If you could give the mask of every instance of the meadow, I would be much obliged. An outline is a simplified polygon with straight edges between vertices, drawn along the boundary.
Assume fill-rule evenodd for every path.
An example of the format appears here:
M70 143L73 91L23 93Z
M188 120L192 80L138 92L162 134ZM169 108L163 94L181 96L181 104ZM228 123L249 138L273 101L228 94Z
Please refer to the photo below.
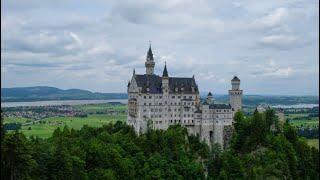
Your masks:
M308 145L314 147L319 150L319 139L307 139L307 141Z
M315 128L319 127L319 117L308 117L308 114L306 113L300 113L298 114L289 114L285 115L285 118L288 119L291 124L296 127Z
M46 118L36 121L32 119L17 117L4 117L4 123L19 123L23 124L20 131L24 133L28 137L33 136L37 136L42 138L46 138L50 137L55 129L59 127L62 128L66 126L70 129L81 129L85 125L93 127L99 127L109 123L113 123L117 121L125 121L126 117L126 105L97 104L90 104L86 105L78 105L74 106L74 109L81 111L89 115L86 117L50 117Z

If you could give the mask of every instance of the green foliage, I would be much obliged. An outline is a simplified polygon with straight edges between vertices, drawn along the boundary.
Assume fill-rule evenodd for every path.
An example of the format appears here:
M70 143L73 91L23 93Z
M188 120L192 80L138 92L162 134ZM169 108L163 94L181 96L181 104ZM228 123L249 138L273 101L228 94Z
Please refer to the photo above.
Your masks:
M256 110L251 117L244 117L241 112L235 113L235 131L233 135L229 151L223 152L221 156L222 166L219 171L215 170L208 174L211 178L230 179L319 179L319 153L317 149L309 147L306 142L298 138L296 129L286 122L281 128L280 126L277 117L272 109L268 109L265 113L259 113Z
M230 149L222 150L219 144L213 144L210 148L196 136L188 134L186 129L178 125L170 126L166 131L149 129L145 134L137 136L133 128L119 121L113 124L107 124L101 127L92 127L85 125L80 130L70 129L66 126L55 129L50 138L44 139L32 136L28 140L23 134L16 132L6 133L1 143L1 151L2 155L1 164L1 177L5 179L80 179L319 179L319 151L315 148L310 148L304 140L298 138L295 128L286 123L281 127L277 125L277 118L271 108L263 114L256 112L250 117L245 117L242 112L236 112L234 127L235 131L230 145Z

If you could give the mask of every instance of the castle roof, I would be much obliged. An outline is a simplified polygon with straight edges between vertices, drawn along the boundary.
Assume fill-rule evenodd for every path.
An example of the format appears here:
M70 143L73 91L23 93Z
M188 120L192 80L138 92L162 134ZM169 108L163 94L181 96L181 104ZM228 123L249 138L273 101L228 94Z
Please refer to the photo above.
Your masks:
M154 61L153 54L151 49L151 45L150 43L149 49L147 55L147 60Z
M231 81L240 81L240 79L236 76L235 75Z
M198 87L195 81L195 79L191 78L173 77L169 77L169 92L172 93L188 93L186 94L198 93ZM152 75L145 74L141 75L136 75L135 77L138 87L142 88L142 93L148 93L146 92L153 93L162 93L162 77L161 77L157 75ZM194 92L192 91L192 87L194 88ZM149 91L147 91L147 88L149 88Z
M210 91L207 96L212 96L212 93Z
M168 73L167 69L166 64L165 65L162 77L168 77Z
M231 105L229 104L211 104L209 107L209 109L231 109Z

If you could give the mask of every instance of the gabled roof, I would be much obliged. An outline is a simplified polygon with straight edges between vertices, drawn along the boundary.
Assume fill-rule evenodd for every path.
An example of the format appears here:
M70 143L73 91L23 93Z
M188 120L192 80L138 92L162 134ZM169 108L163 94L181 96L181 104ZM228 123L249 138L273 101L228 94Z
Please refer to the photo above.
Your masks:
M169 93L188 93L186 94L198 93L198 87L194 79L192 78L191 78L170 77L169 78ZM147 93L145 92L154 93L162 93L162 77L161 77L157 75L150 75L146 74L142 75L137 75L136 73L135 77L138 87L142 87L142 93ZM194 88L194 92L192 92L192 87ZM149 88L149 91L147 91L147 88Z

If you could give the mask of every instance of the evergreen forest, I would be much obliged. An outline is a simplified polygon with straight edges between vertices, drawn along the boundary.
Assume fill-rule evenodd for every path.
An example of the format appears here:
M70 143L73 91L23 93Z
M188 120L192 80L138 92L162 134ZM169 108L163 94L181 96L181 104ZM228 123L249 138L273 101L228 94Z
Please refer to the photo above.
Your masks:
M260 113L256 111L251 116L246 116L241 112L236 113L234 119L234 132L228 148L223 150L218 144L214 144L210 147L193 135L188 135L187 130L179 125L170 126L166 131L149 129L147 133L137 136L133 128L120 121L99 127L84 126L79 130L69 129L66 125L63 129L57 128L50 138L26 137L23 133L16 131L5 131L1 122L1 179L37 179L42 180L51 179L55 180L66 179L72 179L76 180L87 179L186 179L194 180L201 179L319 179L319 152L316 148L308 146L304 139L298 137L296 129L287 122L283 124L279 122L274 110L268 109L265 113Z

